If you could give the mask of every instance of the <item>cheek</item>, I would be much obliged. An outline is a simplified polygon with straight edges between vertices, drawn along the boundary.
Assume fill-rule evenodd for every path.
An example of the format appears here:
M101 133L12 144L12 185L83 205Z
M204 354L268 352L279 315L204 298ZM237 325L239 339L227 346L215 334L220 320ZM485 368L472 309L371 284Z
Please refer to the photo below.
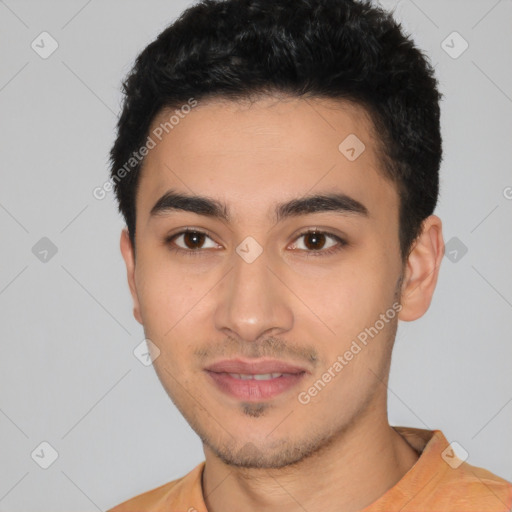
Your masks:
M194 295L193 288L183 272L179 273L175 268L156 259L150 260L141 258L136 274L139 303L146 331L156 338L162 338L179 320L185 313L190 302L189 297Z
M205 295L212 284L199 276L191 276L181 268L171 265L167 262L159 262L156 258L144 265L142 260L137 275L140 307L144 323L144 329L146 336L158 346L160 354L154 363L156 368L166 368L172 372L182 374L180 368L184 368L191 360L190 354L194 349L194 344L199 340L207 339L211 332L205 332L206 317L211 314L211 306ZM165 373L161 369L162 377L166 378Z
M337 357L351 350L358 355L347 354L348 357L368 362L381 359L388 349L388 340L391 335L393 321L396 311L392 310L383 323L381 316L392 307L394 300L394 271L386 266L392 262L381 255L375 258L375 249L362 252L333 271L323 275L319 280L297 279L291 287L302 300L304 304L297 302L294 307L296 315L296 325L299 330L316 340L328 365L333 364ZM351 374L353 369L360 365L350 362L351 369L344 374ZM362 349L353 344L355 339Z
M156 273L149 272L141 275L141 282L143 282L142 293L139 293L139 301L144 320L145 327L149 327L154 328L158 326L166 319L166 323L172 322L172 318L168 316L170 311L175 311L173 304L174 293L170 293L167 279L161 275L157 276Z
M355 328L363 327L379 313L381 308L387 309L387 297L389 293L389 285L385 270L378 268L369 261L363 257L355 257L350 261L346 261L321 276L310 277L293 277L294 281L291 286L301 303L293 299L296 311L304 311L308 309L311 320L315 319L314 313L337 337L350 332Z

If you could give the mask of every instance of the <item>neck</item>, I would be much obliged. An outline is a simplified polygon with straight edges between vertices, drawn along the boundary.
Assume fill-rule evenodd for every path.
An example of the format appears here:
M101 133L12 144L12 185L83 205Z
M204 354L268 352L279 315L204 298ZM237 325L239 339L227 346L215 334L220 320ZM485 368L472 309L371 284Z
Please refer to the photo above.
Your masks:
M292 512L333 512L341 509L345 512L356 512L374 502L401 479L417 460L418 455L388 423L385 411L379 418L367 418L362 426L362 420L342 432L315 454L291 466L279 469L240 468L226 465L205 445L205 466L203 474L203 493L208 512L242 509L248 512L264 511L271 512L285 510Z

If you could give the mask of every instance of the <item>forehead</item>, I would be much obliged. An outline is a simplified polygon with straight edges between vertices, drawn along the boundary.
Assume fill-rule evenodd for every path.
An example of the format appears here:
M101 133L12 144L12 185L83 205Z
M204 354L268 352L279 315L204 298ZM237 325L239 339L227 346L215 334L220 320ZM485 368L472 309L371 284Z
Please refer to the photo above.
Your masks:
M352 103L321 99L286 98L271 98L267 97L251 102L237 102L217 99L199 102L190 112L177 117L174 109L162 111L153 121L149 134L156 144L146 157L139 181L137 200L137 217L147 217L156 201L169 189L179 190L191 195L206 195L217 198L230 205L232 218L246 209L255 217L272 204L314 192L325 192L335 189L367 204L370 211L381 208L396 209L397 196L394 185L381 174L382 167L371 120L363 108ZM174 114L173 123L168 122Z

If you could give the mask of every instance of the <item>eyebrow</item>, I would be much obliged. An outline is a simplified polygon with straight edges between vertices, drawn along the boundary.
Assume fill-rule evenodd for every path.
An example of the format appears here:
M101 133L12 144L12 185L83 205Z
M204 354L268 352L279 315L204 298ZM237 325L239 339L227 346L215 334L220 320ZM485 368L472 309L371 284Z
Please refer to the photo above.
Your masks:
M274 219L276 223L288 218L308 214L326 212L333 212L345 215L358 215L362 217L369 217L369 212L366 206L348 195L341 193L329 193L312 195L293 199L287 202L277 204L274 208ZM226 204L211 197L184 194L170 189L155 203L150 212L150 218L167 214L178 211L185 211L231 223L232 221L228 208Z

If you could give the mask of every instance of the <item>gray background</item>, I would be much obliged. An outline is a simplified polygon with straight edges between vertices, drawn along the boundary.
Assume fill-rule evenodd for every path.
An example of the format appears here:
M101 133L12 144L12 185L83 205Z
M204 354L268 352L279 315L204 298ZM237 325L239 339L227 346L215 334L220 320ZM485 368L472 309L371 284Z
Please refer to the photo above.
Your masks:
M132 352L145 336L134 318L118 241L122 223L111 193L100 202L91 193L108 178L107 160L120 104L120 83L138 53L191 2L174 0L142 2L83 0L47 2L0 0L0 66L1 150L0 225L1 233L0 298L2 354L0 362L0 511L70 511L103 510L132 496L185 474L204 458L200 442L166 396L151 366L145 367ZM390 424L442 429L449 441L457 441L469 454L468 461L512 481L512 269L512 176L510 160L512 125L512 4L511 0L452 1L403 0L381 2L386 7L396 6L396 16L435 65L445 98L442 105L444 148L440 202L436 212L444 221L445 242L456 237L449 250L458 250L458 261L444 258L433 304L422 320L400 324L389 386ZM46 30L60 45L53 54L44 60L30 46ZM457 59L447 54L440 44L455 30L470 44ZM30 455L45 440L58 452L59 457L47 470L38 466L51 452L39 447L39 458ZM58 250L42 258L46 236ZM447 38L452 53L461 50L461 41ZM461 243L468 249L462 256Z

